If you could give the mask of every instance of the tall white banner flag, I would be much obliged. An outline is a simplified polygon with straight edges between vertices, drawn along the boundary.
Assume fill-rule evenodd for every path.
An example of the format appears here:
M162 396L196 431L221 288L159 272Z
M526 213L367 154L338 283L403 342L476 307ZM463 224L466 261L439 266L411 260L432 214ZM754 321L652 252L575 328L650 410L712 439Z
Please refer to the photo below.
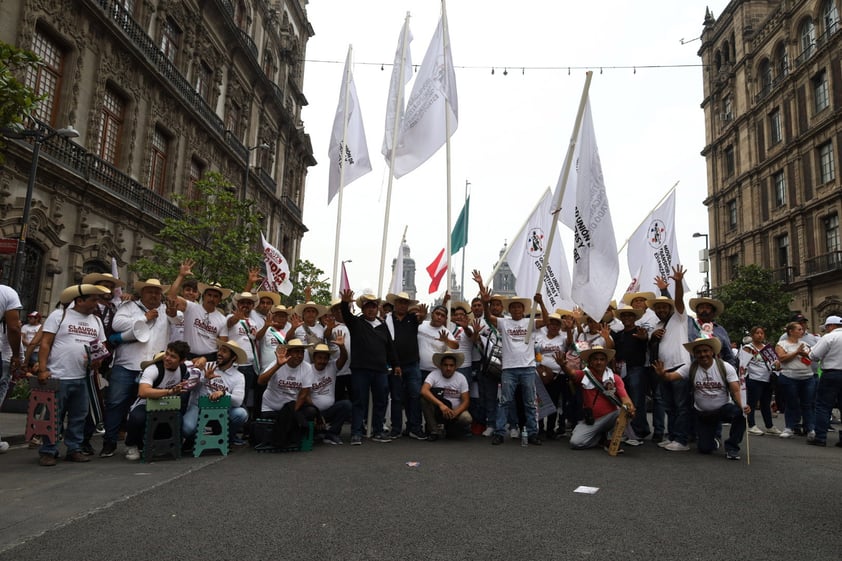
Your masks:
M350 64L351 60L351 52L349 48L343 73L342 85L329 146L329 157L330 161L328 205L340 189L340 180L346 185L364 175L372 170L365 135L364 127ZM341 171L343 165L345 169L342 176Z
M403 291L403 279L404 275L403 260L403 250L404 244L401 242L398 255L393 266L393 272L389 290L390 293L397 294Z
M588 315L599 318L603 316L613 296L619 274L619 264L616 242L594 130L589 99L585 105L573 160L574 168L570 170L569 177L563 200L568 201L568 193L572 191L575 195L574 213L566 212L563 204L561 221L574 231L574 258L571 297Z
M655 276L661 276L670 284L669 293L675 295L674 281L669 278L672 273L672 268L680 263L675 233L675 192L674 189L664 202L652 211L631 236L628 241L627 256L629 271L636 292L647 292L661 293L654 281Z
M396 155L393 176L399 178L415 169L431 157L458 128L458 102L455 75L452 59L449 35L446 31L447 20L444 15L440 20L417 75L407 105L395 151ZM449 113L450 130L447 130L445 111Z
M268 287L270 291L279 292L289 296L293 289L293 285L290 279L290 273L289 264L282 254L266 240L265 236L261 233L264 260L267 271L267 278L264 282Z
M386 111L384 136L381 151L387 162L390 161L393 139L396 123L399 127L404 115L404 90L401 89L411 80L413 72L410 48L410 44L413 38L407 20L402 28L395 55L392 71ZM400 69L403 69L402 77Z
M516 278L516 291L518 295L530 297L534 294L546 255L545 251L554 218L552 212L553 200L552 191L547 189L539 205L533 212L518 237L512 242L506 259ZM552 246L542 287L542 293L546 307L551 312L558 308L572 309L570 274L559 232L557 228Z

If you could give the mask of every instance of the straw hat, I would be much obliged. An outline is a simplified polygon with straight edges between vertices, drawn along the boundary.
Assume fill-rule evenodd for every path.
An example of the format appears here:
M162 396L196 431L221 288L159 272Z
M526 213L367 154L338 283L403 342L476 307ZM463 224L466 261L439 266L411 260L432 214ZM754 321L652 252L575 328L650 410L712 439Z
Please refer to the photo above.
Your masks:
M300 316L303 316L303 311L309 308L313 308L317 310L317 317L320 317L328 312L328 309L324 306L316 303L312 301L308 301L297 305L294 309L294 313Z
M140 366L141 370L145 370L148 367L162 360L166 354L165 351L161 351L156 353L151 360L141 361Z
M292 339L285 344L279 346L282 346L288 350L294 350L298 349L307 350L313 349L314 345L305 343L299 339Z
M315 354L321 352L325 353L332 354L331 348L327 344L323 343L318 343L310 349L310 354L311 358L315 356ZM298 348L300 347L295 347Z
M356 304L359 309L363 309L365 305L369 303L373 303L379 306L380 302L379 298L372 294L361 294L356 300Z
M674 300L666 296L657 296L647 300L647 307L654 310L654 305L658 303L665 303L669 305L673 309L675 309L675 304Z
M115 288L120 287L125 287L126 283L113 275L108 273L90 273L82 276L82 284L96 284L99 282L110 282L114 284Z
M235 293L232 300L236 303L240 301L250 301L255 304L257 304L259 300L258 295L252 293L247 291L240 293Z
M690 299L689 304L690 308L694 311L696 311L698 305L703 303L707 303L713 307L715 312L714 315L717 316L721 314L724 310L724 303L719 300L711 298L703 297L699 297Z
M280 305L281 301L280 294L275 292L263 291L258 291L257 296L258 300L265 297L272 300L274 306Z
M394 293L388 293L385 298L386 301L394 306L395 305L395 301L400 299L408 301L410 306L418 303L418 300L412 299L407 292L400 292L396 294Z
M574 317L574 313L573 311L559 308L557 309L556 309L554 313L559 316L562 317L567 316Z
M608 349L601 346L594 346L588 349L587 349L580 352L580 357L583 363L586 365L590 357L590 356L596 353L601 353L606 355L608 361L612 360L615 355L615 349Z
M709 346L712 348L714 355L718 355L721 350L721 341L716 337L712 337L708 338L698 338L691 342L682 344L692 357L695 348L699 346Z
M162 293L168 291L169 287L168 285L163 285L159 279L155 278L150 278L145 281L136 281L133 285L133 292L139 293L145 288L149 287L162 289Z
M270 314L278 313L282 313L289 314L292 310L292 309L280 304L276 305L274 305L270 310Z
M61 293L59 297L60 302L65 305L68 305L78 297L83 296L97 295L104 296L111 294L111 290L102 286L91 284L77 284L65 288Z
M628 305L631 305L632 301L638 298L642 298L646 300L654 299L657 295L655 293L646 291L648 292L629 292L624 294L622 298L622 302Z
M248 362L248 358L245 350L234 342L230 341L218 341L218 347L226 347L234 353L236 357L235 362L239 364L243 364Z
M470 313L471 309L470 304L464 301L457 301L455 302L451 302L451 314L453 310L460 309L464 310L466 314Z
M464 362L464 354L460 352L447 351L442 353L434 353L432 357L432 361L437 368L441 368L441 363L443 359L447 357L453 357L456 361L456 368L461 367Z
M197 283L197 287L200 295L204 295L205 291L210 290L214 290L220 292L222 301L226 299L231 295L232 291L231 289L224 288L218 283Z
M644 310L634 308L630 306L621 306L613 313L618 319L623 314L628 314L630 313L635 315L635 319L640 319L644 313Z
M531 309L532 300L528 298L514 297L508 298L502 298L502 303L505 310L509 310L511 305L517 303L523 304L524 312L526 312Z

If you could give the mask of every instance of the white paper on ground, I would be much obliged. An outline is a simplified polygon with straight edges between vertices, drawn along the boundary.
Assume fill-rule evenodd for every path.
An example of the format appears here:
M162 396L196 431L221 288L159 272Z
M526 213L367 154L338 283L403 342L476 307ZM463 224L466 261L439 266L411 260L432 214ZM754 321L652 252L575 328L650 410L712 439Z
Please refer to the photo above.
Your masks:
M574 493L592 494L596 494L599 490L599 488L597 487L583 486L578 486L574 491Z

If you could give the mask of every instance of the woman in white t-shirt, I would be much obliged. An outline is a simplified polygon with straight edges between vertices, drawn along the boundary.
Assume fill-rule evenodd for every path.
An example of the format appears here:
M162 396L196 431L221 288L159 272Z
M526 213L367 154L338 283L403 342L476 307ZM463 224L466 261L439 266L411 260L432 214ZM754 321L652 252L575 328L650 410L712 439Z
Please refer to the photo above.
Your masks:
M786 404L785 413L785 429L779 436L783 438L791 438L795 433L795 428L803 420L803 429L807 434L808 440L815 439L815 411L814 406L817 381L811 367L810 352L810 347L801 340L804 335L804 328L799 322L790 322L786 327L786 338L778 342L775 349L781 364L781 371L778 380L778 389L783 392Z
M739 354L739 361L741 369L745 374L746 382L747 400L751 410L748 416L749 425L748 433L756 435L770 434L778 435L782 432L773 425L771 409L772 385L772 372L779 364L777 360L770 361L763 350L766 348L765 331L763 327L757 326L752 328L750 333L751 341L743 346ZM756 406L758 402L765 426L765 431L755 425Z

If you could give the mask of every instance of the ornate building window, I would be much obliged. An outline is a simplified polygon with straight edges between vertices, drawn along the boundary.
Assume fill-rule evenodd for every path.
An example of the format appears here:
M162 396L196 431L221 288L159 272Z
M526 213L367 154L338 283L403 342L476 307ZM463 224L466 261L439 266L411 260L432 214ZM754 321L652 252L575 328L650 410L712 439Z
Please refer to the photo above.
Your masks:
M175 63L181 41L182 32L179 27L171 18L167 17L164 21L161 39L161 50L170 62Z
M789 238L788 234L784 234L775 238L777 267L780 268L784 268L789 266Z
M776 108L775 110L771 112L769 116L770 134L770 144L774 145L782 141L782 123L780 110Z
M827 183L835 179L835 166L833 154L833 147L832 142L829 141L818 147L819 171L819 179L821 184Z
M238 28L244 31L248 32L248 12L246 4L244 0L236 0L235 3L234 20Z
M187 187L185 191L185 195L188 200L194 200L198 197L198 193L195 187L196 182L200 181L205 172L205 167L203 163L195 158L190 159L189 173Z
M825 109L829 106L829 94L827 78L827 74L825 70L820 70L812 79L814 106L815 113L818 113Z
M814 49L816 40L815 33L815 27L812 19L809 17L803 21L799 28L799 33L801 52L804 57L808 56Z
M155 127L152 138L150 165L149 188L158 194L163 195L166 176L166 171L169 140L160 128Z
M738 218L737 207L737 201L733 199L727 202L727 212L728 228L732 230L736 229L737 225Z
M113 165L117 165L124 116L125 104L121 97L110 88L106 88L101 109L100 125L96 144L97 154L101 159Z
M225 120L225 128L230 131L238 140L242 141L242 132L241 128L242 116L242 111L240 106L236 101L231 101L229 104Z
M768 59L764 59L760 64L758 70L761 88L761 91L765 93L771 88L772 82L772 67Z
M729 277L727 277L731 280L735 279L737 276L740 263L738 254L734 254L727 257L727 269Z
M44 98L36 107L34 111L34 116L54 126L60 99L60 94L65 57L62 47L57 43L41 29L36 29L31 51L38 56L42 64L28 68L25 79L25 84L38 95Z
M734 175L735 171L735 157L734 150L733 146L727 146L724 151L724 167L725 177L730 177Z
M786 181L784 171L782 170L773 175L774 197L776 207L783 207L786 203Z
M274 59L267 45L264 51L264 59L263 70L265 75L272 81L274 81L274 77L275 69Z
M212 101L213 81L213 70L203 61L199 61L196 70L195 88L197 93L210 105Z
M777 79L780 79L784 77L788 74L789 68L788 57L785 44L780 42L775 52L775 67L777 75Z
M839 28L839 15L835 0L825 0L822 6L821 15L822 13L823 33L827 36L833 34Z
M838 252L842 247L840 247L839 222L839 218L838 214L833 214L823 218L824 235L825 249L827 253Z

